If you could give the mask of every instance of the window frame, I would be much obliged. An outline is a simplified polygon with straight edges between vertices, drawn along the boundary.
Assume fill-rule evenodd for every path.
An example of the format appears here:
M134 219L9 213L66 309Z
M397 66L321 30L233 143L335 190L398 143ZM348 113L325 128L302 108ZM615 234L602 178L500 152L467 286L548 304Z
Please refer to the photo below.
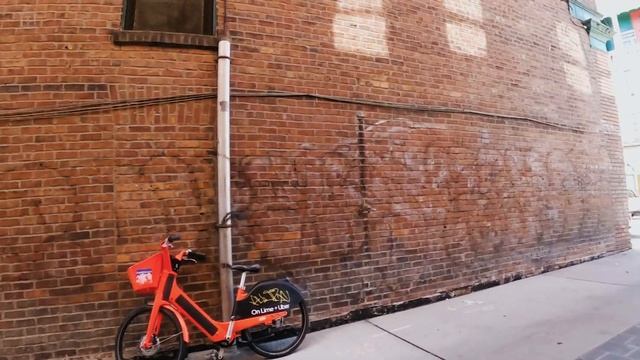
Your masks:
M211 36L215 34L216 20L216 0L203 0L203 20L202 31L199 33L189 33L173 32L177 34L207 36ZM123 31L146 31L168 33L165 31L158 31L147 29L133 29L136 9L136 0L125 0L123 6L123 11L121 25Z
M599 51L608 52L614 50L613 33L613 27L603 22L604 18L604 15L586 5L580 0L568 0L570 14L573 18L578 19L582 24L589 35L590 47Z
M186 33L179 33L162 31L142 30L130 30L126 27L132 28L135 12L135 0L124 0L122 7L121 21L119 29L115 29L111 32L113 45L122 46L149 46L177 48L188 48L208 50L217 50L218 45L217 20L217 0L202 0L209 1L209 7L205 2L205 11L211 15L211 21L204 21L203 30L206 34ZM133 8L133 12L129 10Z
M586 21L592 19L600 20L605 16L594 9L593 9L585 4L580 0L569 0L569 6L572 16L573 16L581 21Z

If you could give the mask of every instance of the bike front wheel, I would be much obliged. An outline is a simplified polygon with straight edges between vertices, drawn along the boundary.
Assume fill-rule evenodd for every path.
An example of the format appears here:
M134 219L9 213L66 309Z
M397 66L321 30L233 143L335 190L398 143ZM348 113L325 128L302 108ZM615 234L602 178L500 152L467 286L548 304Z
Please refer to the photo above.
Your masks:
M160 309L160 314L162 318L161 325L158 333L153 335L152 344L151 348L146 349L141 346L145 339L147 326L150 320L151 310L151 306L145 306L133 310L124 320L119 329L116 337L115 356L116 360L182 360L186 357L187 353L186 345L182 336L182 330L173 314L169 311L163 308Z
M308 330L309 324L308 312L305 301L301 300L298 304L292 304L289 314L285 317L276 321L268 327L263 325L246 330L244 334L249 346L255 353L268 358L275 358L287 355L295 351L302 342Z

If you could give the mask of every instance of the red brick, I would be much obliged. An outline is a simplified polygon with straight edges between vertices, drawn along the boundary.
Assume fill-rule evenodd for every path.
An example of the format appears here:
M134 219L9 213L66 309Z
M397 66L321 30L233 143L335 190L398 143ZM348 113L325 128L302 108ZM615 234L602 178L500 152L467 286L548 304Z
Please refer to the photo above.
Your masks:
M239 0L229 3L229 27L233 36L232 86L233 90L290 91L407 104L460 108L530 117L587 131L569 131L527 122L465 114L414 111L302 98L232 98L232 184L234 209L243 212L233 228L236 261L261 261L266 271L259 278L288 274L311 295L313 321L338 317L354 310L412 300L486 281L507 279L514 274L532 275L567 262L627 249L624 179L618 120L609 84L608 57L589 48L587 34L572 26L565 3L547 0L526 5L493 0L480 2L481 8L448 8L439 3L426 8L407 1L364 9L328 1L319 3ZM132 263L150 255L166 232L181 231L184 239L180 244L215 254L216 195L215 190L215 99L52 117L6 119L4 111L28 111L100 101L118 101L216 91L216 51L200 49L113 45L111 32L120 30L121 2L97 5L44 0L36 3L9 0L0 16L0 171L0 242L11 244L0 262L0 330L0 345L9 359L109 358L116 327L128 307L137 305L123 271ZM381 18L387 32L358 45L334 30L340 16L356 20L360 16ZM218 312L216 276L208 265L185 271L185 283L213 314ZM468 26L486 37L486 49L477 49L478 38L449 43L447 23ZM572 78L565 76L563 64L575 66L582 51L592 92L582 92ZM569 50L556 35L577 30L581 46ZM358 111L364 112L364 148L358 147ZM84 343L60 335L78 331L92 340ZM554 46L531 40L551 36ZM38 326L28 314L47 316ZM537 27L520 27L523 18ZM364 204L374 209L365 215Z

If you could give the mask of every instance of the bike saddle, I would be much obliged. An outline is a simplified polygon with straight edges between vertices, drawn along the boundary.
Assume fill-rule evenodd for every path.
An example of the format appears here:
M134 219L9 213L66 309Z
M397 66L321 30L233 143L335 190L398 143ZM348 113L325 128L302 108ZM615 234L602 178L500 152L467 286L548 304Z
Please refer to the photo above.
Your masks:
M232 265L229 267L233 270L239 271L243 272L256 273L260 272L261 267L258 263L253 265Z

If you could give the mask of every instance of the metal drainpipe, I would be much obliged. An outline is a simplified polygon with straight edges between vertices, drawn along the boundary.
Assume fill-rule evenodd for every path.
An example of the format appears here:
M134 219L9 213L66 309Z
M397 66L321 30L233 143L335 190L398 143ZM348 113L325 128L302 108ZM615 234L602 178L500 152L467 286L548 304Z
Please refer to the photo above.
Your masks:
M218 45L218 71L217 94L217 175L218 209L218 226L221 303L223 320L228 321L231 315L233 299L233 277L229 267L232 263L232 248L231 221L230 217L231 207L230 162L230 58L230 40L229 36L223 36Z

